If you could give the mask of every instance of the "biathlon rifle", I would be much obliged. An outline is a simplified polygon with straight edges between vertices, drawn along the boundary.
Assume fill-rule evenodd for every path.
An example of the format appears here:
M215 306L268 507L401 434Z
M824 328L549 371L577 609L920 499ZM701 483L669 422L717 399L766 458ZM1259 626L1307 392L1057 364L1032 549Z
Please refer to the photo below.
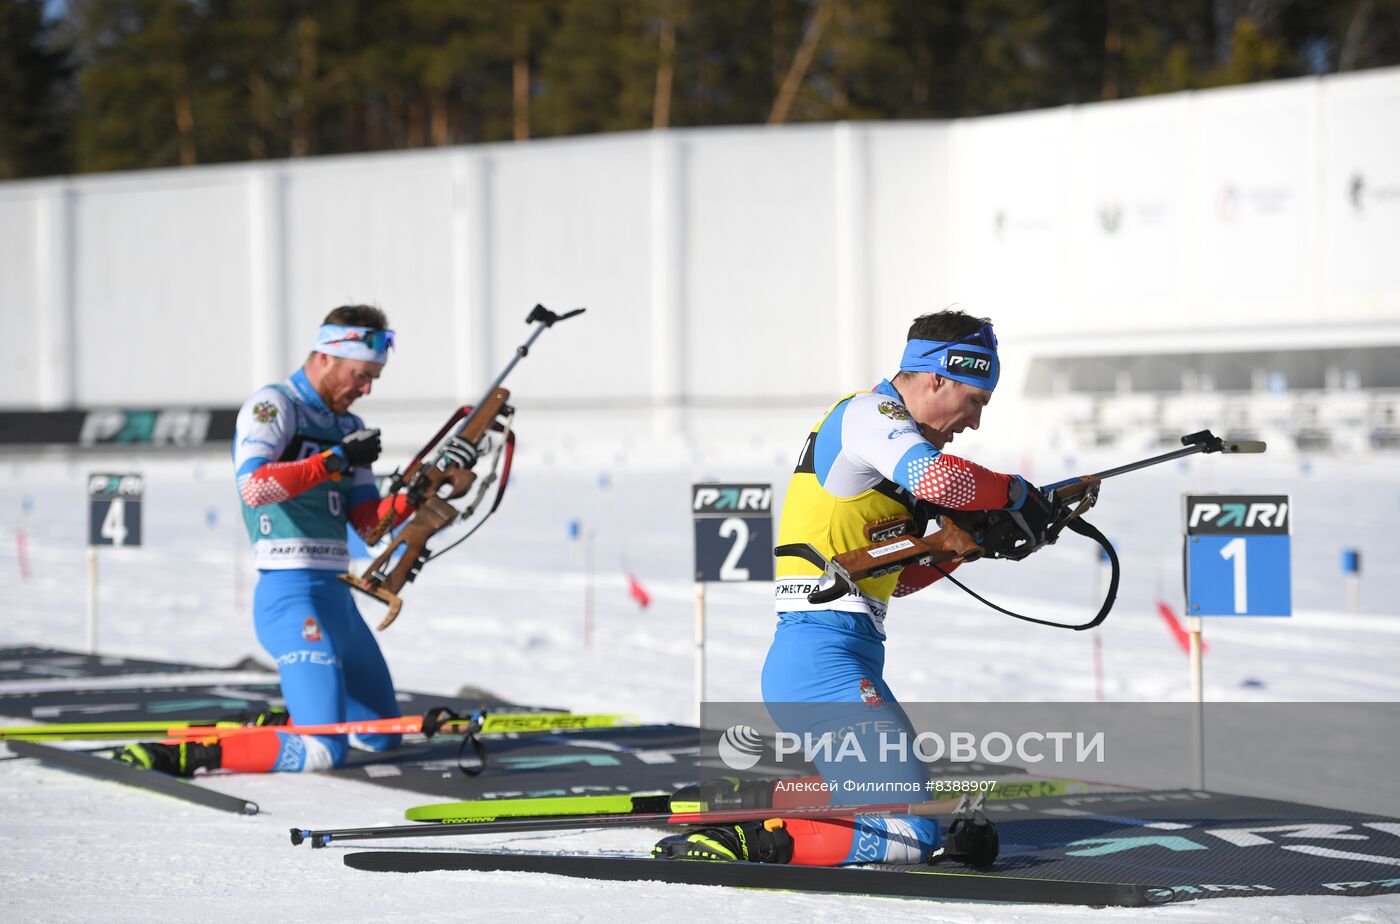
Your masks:
M393 473L387 495L395 498L365 542L374 546L392 527L400 507L399 495L415 510L387 547L359 577L342 573L340 580L386 604L389 610L377 629L382 630L395 621L403 603L398 595L406 583L414 581L424 564L468 538L498 507L507 484L514 445L513 423L514 409L506 403L511 393L500 385L545 329L584 312L584 307L558 315L537 304L527 317L525 323L537 325L477 404L460 407L402 471ZM454 523L465 520L473 514L491 485L500 481L492 506L471 530L441 551L430 552L427 543L435 534ZM474 468L483 457L489 457L491 468L481 480L476 495L460 510L448 502L464 497L478 478ZM497 440L490 439L493 431L501 435ZM498 472L504 452L504 466Z
M833 582L808 594L812 604L827 604L848 594L859 594L856 581L890 574L911 565L931 567L983 603L1007 615L1041 625L1078 630L1092 629L1105 619L1116 598L1120 569L1115 549L1099 530L1083 519L1083 514L1096 503L1102 480L1198 453L1264 453L1267 444L1259 441L1222 439L1205 430L1181 437L1184 448L1088 475L1071 478L1041 488L1055 514L1042 535L1034 535L1018 512L1007 510L968 511L948 509L918 500L911 514L892 517L866 524L866 537L873 544L826 558L805 542L780 546L774 554L801 558L818 567ZM1069 625L1014 613L992 603L952 577L942 565L956 565L984 558L1019 560L1056 541L1065 528L1098 542L1112 565L1108 590L1098 614L1085 624ZM929 536L922 535L931 519L937 521L941 529Z

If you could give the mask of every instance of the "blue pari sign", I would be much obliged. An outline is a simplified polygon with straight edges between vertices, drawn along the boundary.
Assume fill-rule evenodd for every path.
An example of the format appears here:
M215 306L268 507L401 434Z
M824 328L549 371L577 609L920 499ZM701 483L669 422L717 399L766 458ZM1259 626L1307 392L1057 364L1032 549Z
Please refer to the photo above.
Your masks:
M1187 609L1190 616L1291 616L1291 505L1287 495L1210 495L1185 495L1184 520Z

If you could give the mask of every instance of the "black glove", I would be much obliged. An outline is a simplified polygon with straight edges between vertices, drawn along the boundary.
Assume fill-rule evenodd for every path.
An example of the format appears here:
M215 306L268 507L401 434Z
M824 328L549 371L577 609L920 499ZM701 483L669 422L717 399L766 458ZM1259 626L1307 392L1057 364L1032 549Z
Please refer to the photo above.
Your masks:
M370 465L379 457L381 450L380 429L360 429L345 436L341 442L332 450L344 459L349 467Z
M1043 545L1049 538L1049 530L1059 520L1060 508L1058 503L1047 496L1039 489L1018 476L1017 481L1024 489L1024 499L1019 509L1009 511L1011 516L1023 530L1029 542L1027 553Z

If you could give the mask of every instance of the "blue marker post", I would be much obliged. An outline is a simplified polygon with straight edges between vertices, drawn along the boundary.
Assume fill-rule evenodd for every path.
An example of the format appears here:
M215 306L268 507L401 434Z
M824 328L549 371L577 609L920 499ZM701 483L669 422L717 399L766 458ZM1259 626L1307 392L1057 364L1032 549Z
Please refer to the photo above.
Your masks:
M582 557L582 548L583 528L581 520L576 517L568 521L566 525L566 531L569 544L571 561L576 564L580 562Z
M1342 571L1345 576L1348 612L1354 614L1360 614L1360 593L1361 555L1359 549L1347 548L1342 551L1341 562Z
M595 563L594 558L595 530L590 526L585 529L583 542L585 563L585 597L583 635L585 648L592 650L594 628L594 603Z

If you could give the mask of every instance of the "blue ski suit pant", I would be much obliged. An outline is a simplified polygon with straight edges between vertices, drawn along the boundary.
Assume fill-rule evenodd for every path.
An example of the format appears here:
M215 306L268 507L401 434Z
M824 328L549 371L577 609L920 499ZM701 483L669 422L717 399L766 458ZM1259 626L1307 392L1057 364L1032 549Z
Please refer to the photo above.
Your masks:
M375 637L356 609L349 589L331 570L262 570L254 594L254 623L259 642L277 663L282 693L293 721L299 725L326 724L401 716L389 670ZM306 770L343 765L348 751L347 736L283 736L274 770ZM398 747L399 735L351 736L355 746L373 752Z
M917 733L882 676L885 656L884 641L863 614L827 610L782 613L762 673L762 694L770 714L780 729L816 743L824 734L832 735L833 747L812 749L809 759L821 775L833 806L925 801L926 767L907 751L888 748L887 742L912 741ZM846 863L923 863L939 841L939 824L935 819L903 815L861 817L856 825Z

